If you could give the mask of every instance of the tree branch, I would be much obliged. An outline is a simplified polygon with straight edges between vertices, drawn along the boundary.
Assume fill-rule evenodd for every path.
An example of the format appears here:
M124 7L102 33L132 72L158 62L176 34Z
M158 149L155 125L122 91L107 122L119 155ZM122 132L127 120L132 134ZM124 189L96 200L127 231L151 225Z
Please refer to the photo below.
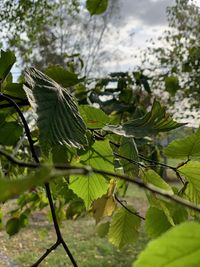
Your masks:
M148 167L143 164L135 160L128 158L124 156L120 155L119 154L114 152L113 154L118 157L122 159L124 159L130 162L131 163L132 163L139 166L140 167L144 168Z
M33 142L29 128L25 118L18 105L9 97L4 95L5 94L0 93L0 97L5 100L9 102L16 110L21 119L27 136L30 147L30 148L32 155L32 156L37 163L39 163L39 160L36 154L33 144Z
M58 223L52 197L50 189L49 183L45 183L46 194L49 202L51 212L55 230L57 235L57 242L54 244L62 244L64 248L74 267L76 267L78 266L70 251L65 242L62 236ZM30 130L25 118L18 105L9 97L1 93L0 94L1 99L3 99L7 101L15 108L21 119L27 136L31 152L33 157L35 161L38 166L36 167L39 167L40 163L34 147L33 142L31 135ZM46 255L45 258L51 251ZM36 265L32 265L35 266L37 266L37 262ZM4 156L6 156L5 153Z
M54 166L48 165L52 168L58 169L63 171L62 174L63 176L73 174L73 175L77 174L86 175L91 175L92 173L99 174L103 176L118 178L136 185L141 188L148 191L156 194L174 202L198 212L200 212L200 206L198 206L193 203L173 194L166 191L158 188L152 185L153 184L148 184L144 182L139 178L133 178L129 176L112 172L100 170L95 168L91 168L90 166L79 167L75 166L57 165ZM42 167L43 165L28 163L22 162L13 158L12 156L8 157L7 157L7 153L3 152L0 149L0 154L4 156L5 156L14 163L21 167L25 167L35 168Z
M60 241L59 243L58 241L48 249L46 251L33 265L30 266L32 267L37 267L48 255L60 245Z
M143 220L144 220L146 219L137 212L134 212L131 210L125 205L123 203L117 196L115 193L114 196L117 202L125 209L132 214L138 217Z
M27 100L25 100L23 101L17 102L17 105L20 106L28 106L29 104ZM0 107L0 109L5 108L9 108L14 106L11 104L1 104Z

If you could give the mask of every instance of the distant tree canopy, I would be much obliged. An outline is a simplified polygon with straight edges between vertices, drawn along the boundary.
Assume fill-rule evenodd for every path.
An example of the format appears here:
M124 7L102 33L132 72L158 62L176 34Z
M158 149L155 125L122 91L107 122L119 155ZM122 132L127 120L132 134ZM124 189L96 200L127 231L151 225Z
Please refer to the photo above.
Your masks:
M200 91L200 42L199 44L200 36L200 9L193 1L183 0L176 0L175 5L167 8L167 13L169 24L169 29L158 39L161 43L160 47L153 46L148 48L144 55L142 63L148 63L149 69L151 73L152 83L152 88L158 89L159 88L169 93L169 102L173 102L178 99L180 100L186 97L191 99L191 106L195 107L199 106L200 98L199 89ZM148 55L153 55L153 57L148 57Z
M101 41L106 31L108 17L114 14L113 10L117 5L117 1L110 1L108 9L106 13L99 16L90 16L89 9L92 15L93 10L90 10L90 3L88 10L85 7L86 3L79 0L39 1L13 1L7 0L0 3L0 16L1 18L0 25L3 30L2 36L6 42L8 47L13 48L21 60L23 66L33 64L39 69L43 69L49 65L53 65L58 64L64 67L68 64L72 67L78 68L79 71L81 68L84 75L89 74L97 65L97 61L100 65L99 57L101 51L101 60L104 58L104 52L100 50Z
M129 244L133 244L144 231L150 240L148 245L133 263L134 267L188 266L193 267L199 266L200 258L200 222L200 129L183 138L174 140L166 147L159 141L163 135L184 125L176 120L166 111L166 107L155 98L150 83L144 73L137 71L131 73L117 72L101 79L92 79L88 75L92 65L86 60L93 59L103 33L103 29L97 42L93 42L95 50L89 46L85 60L85 77L80 74L73 63L70 70L59 66L52 66L42 71L32 67L26 68L18 82L13 82L11 70L16 61L16 56L11 50L1 50L0 59L0 228L5 229L9 236L16 234L29 223L29 218L33 211L49 206L56 236L56 240L51 247L47 248L32 266L37 266L52 252L59 246L63 247L73 266L77 267L76 250L72 253L61 232L60 223L66 219L75 219L89 213L96 222L99 236L108 238L111 243L120 249ZM5 1L6 7L9 12L8 25L15 27L15 18L18 27L11 29L6 41L14 40L18 52L22 51L22 39L30 49L30 57L26 57L28 63L39 62L42 69L48 64L57 63L52 54L54 49L63 64L67 64L63 59L75 56L73 51L69 53L59 45L67 43L71 47L76 44L67 42L78 28L72 23L66 39L57 39L57 29L65 29L64 17L58 15L63 12L62 5L57 9L56 4L72 3L72 12L68 15L79 14L79 5L75 5L75 1L62 1L57 2L21 1ZM127 203L124 197L130 183L145 191L148 208L144 216L134 203ZM91 16L102 14L107 8L109 0L86 0L86 8ZM178 70L180 59L177 64L177 69L172 71L171 67L176 65L166 65L170 76L162 76L167 86L166 78L172 79L171 86L164 88L169 92L173 89L175 78L180 79ZM17 201L13 209L5 216L1 209L1 205L14 197ZM170 170L176 180L173 186L165 178L165 170ZM177 166L169 165L161 160L161 155L176 160ZM41 12L36 19L37 27L30 31L36 9ZM52 15L60 18L61 28L57 27L59 20L49 20ZM17 28L19 44L13 39ZM86 29L92 41L94 31L90 32ZM47 4L50 16L45 15ZM84 42L80 38L79 42L80 48ZM55 37L53 47L50 39ZM99 26L97 20L95 26L95 31ZM25 63L26 49L22 61ZM185 0L176 2L184 5ZM44 25L47 32L35 30L44 29ZM45 51L49 53L45 59Z

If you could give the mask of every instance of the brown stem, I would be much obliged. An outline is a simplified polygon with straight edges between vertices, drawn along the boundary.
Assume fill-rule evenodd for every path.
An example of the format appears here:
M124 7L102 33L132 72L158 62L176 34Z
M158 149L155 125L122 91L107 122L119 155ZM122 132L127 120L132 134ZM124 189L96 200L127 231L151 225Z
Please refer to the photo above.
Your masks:
M143 220L144 220L146 219L137 212L134 212L125 205L123 203L117 196L115 193L114 196L117 202L125 209L130 213L138 217Z
M116 173L97 169L88 166L80 167L74 166L58 165L54 165L56 166L51 166L51 168L59 169L63 171L62 174L63 176L68 175L74 175L79 174L87 176L93 174L91 173L99 174L103 176L119 178L120 179L131 183L136 185L141 188L161 196L172 201L177 203L185 207L195 211L200 212L200 206L198 206L193 203L166 191L158 188L152 185L153 184L148 184L144 182L139 178L133 178L126 175ZM25 167L26 163L20 161L15 159L11 156L8 159L12 162L16 164L21 167ZM35 164L27 163L27 167L38 168L39 166L38 164ZM0 154L6 156L4 152L3 154L1 150L0 149ZM41 164L40 167L42 167L42 165Z

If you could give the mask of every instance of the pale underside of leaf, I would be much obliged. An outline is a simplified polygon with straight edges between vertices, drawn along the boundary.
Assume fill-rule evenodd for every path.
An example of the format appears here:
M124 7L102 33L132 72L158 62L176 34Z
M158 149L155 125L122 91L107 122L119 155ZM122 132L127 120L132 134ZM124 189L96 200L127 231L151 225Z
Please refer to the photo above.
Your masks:
M40 132L40 139L42 143L50 146L58 144L76 147L81 148L87 144L86 132L86 128L84 123L78 111L77 105L71 95L63 88L50 78L34 68L26 69L25 76L26 82L26 86L24 86L27 96L31 105L34 109L37 115L37 119L38 125Z

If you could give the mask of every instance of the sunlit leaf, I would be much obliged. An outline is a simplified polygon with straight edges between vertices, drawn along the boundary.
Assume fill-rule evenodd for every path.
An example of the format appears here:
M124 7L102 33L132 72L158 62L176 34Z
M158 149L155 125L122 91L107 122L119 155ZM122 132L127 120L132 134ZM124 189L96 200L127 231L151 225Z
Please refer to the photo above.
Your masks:
M29 101L31 105L34 109L37 115L37 119L38 125L40 132L40 140L44 149L46 149L50 146L58 144L81 148L87 144L86 131L86 127L79 114L77 106L74 100L70 94L63 88L50 78L38 70L34 68L28 68L25 73L26 85L24 88L28 97Z
M106 179L102 175L94 174L86 177L80 176L70 176L70 187L79 197L83 199L87 208L89 208L92 202L106 193L109 185ZM106 141L101 141L95 142L90 151L80 157L80 165L86 165L90 166L94 168L101 169L108 171L114 171L113 160L112 149L110 148L109 141L105 140Z
M180 139L172 141L164 150L165 155L172 158L178 158L182 159L193 158L200 158L200 129L198 129L198 131L185 138Z
M91 16L94 15L99 15L105 12L107 8L108 4L108 0L87 0L86 5L87 8L91 15Z
M86 105L83 105L79 107L80 113L87 127L92 129L95 128L103 128L105 125L109 123L109 117L100 109L98 109L94 107Z
M200 202L200 162L193 162L191 161L186 164L178 169L181 175L183 175L188 182L189 182L184 193L187 195L190 200L191 201L197 204L199 204Z
M161 189L168 191L173 194L173 191L169 184L168 184L159 176L160 175L153 170L151 169L148 170L142 173L142 179L147 183L149 183Z
M136 261L132 266L135 267L161 267L165 266L170 267L195 267L199 266L200 258L200 238L199 240L200 232L200 224L193 222L187 222L173 228L169 230L164 234L160 237L149 243L145 250L141 253Z
M124 245L132 243L137 240L138 235L138 231L140 226L141 219L135 215L133 214L135 212L136 212L132 207L128 206L129 209L133 212L132 214L130 211L129 211L123 208L120 208L114 215L111 222L109 232L109 241L114 245L120 248L122 248Z

